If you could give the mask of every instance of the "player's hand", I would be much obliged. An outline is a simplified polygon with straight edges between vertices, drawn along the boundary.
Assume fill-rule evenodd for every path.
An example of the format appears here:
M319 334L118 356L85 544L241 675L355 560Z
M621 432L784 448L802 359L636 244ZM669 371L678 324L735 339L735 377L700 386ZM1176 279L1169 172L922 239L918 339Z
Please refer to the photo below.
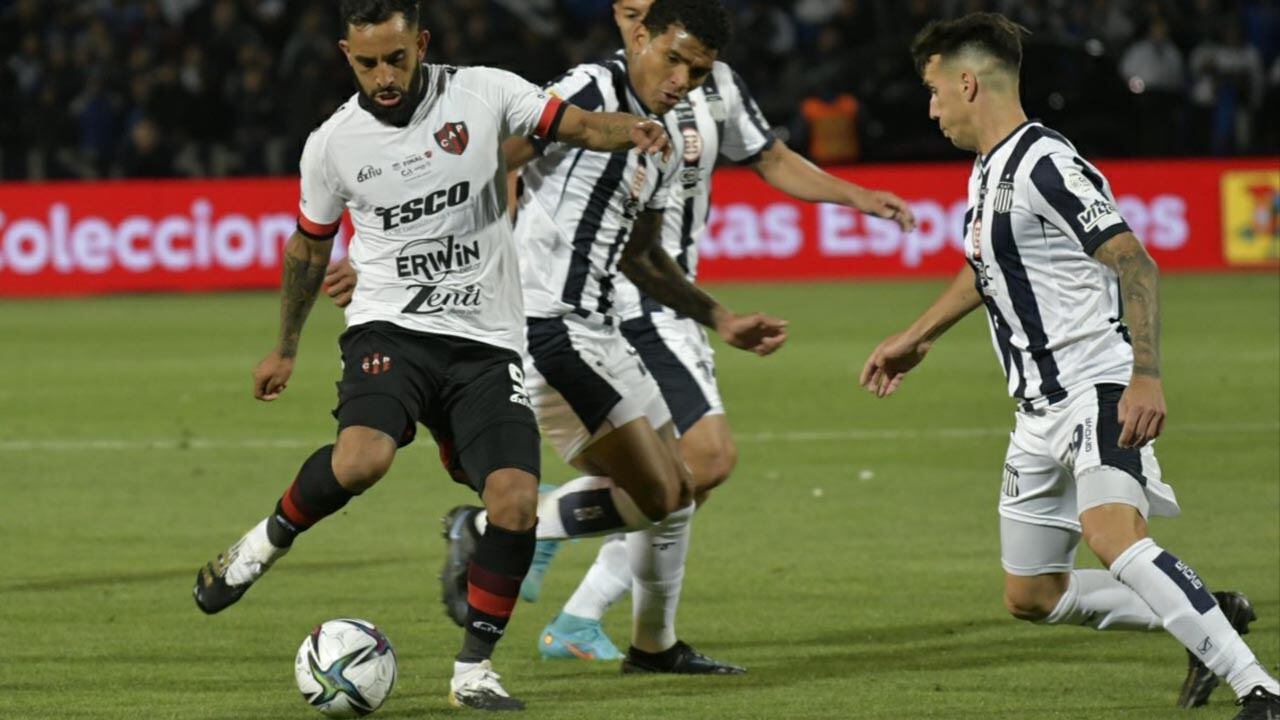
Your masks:
M254 388L254 395L257 400L270 401L277 399L285 389L294 367L295 358L281 356L279 349L275 349L264 358L253 370Z
M634 124L630 132L630 138L636 149L643 153L653 154L661 152L664 161L669 159L672 151L670 140L666 131L661 123L650 120L643 120Z
M773 353L783 345L787 338L787 322L759 313L744 315L728 313L716 323L716 331L727 343L737 348L750 351L762 357Z
M910 232L916 228L916 219L909 205L906 201L894 194L886 191L878 191L866 190L855 195L852 203L855 208L866 214L894 221L903 232Z
M860 385L880 398L890 395L900 386L906 374L923 360L929 349L929 345L909 338L904 332L890 336L875 348L864 365L859 378Z
M321 289L331 298L334 305L340 308L345 308L351 301L357 280L356 274L351 266L348 257L328 265Z
M1160 379L1143 375L1135 375L1121 397L1118 406L1118 419L1121 429L1117 445L1122 448L1139 448L1159 436L1163 429L1167 413Z

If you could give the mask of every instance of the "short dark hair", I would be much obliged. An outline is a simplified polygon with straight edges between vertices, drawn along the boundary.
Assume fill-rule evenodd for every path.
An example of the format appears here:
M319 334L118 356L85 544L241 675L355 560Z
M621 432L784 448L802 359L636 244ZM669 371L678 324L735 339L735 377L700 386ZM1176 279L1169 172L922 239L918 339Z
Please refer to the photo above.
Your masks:
M1022 57L1021 37L1031 33L1026 28L997 13L975 12L956 19L931 22L916 35L911 45L911 52L917 71L922 76L931 56L938 55L945 59L955 55L967 48L974 48L994 57L1016 75L1020 68Z
M718 51L727 46L732 34L729 15L719 0L655 0L649 9L643 21L644 26L655 37L664 33L673 25L678 25L688 32L710 50Z
M343 31L345 36L348 27L378 24L388 21L396 13L402 14L408 26L417 26L420 14L420 0L342 0L340 8L341 16L344 24Z

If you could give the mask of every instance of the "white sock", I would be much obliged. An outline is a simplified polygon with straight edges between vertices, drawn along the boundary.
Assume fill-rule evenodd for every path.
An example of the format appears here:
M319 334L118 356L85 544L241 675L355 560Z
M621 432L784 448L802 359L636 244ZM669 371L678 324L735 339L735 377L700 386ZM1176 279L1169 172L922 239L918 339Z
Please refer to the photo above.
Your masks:
M590 537L651 527L654 523L642 512L626 492L608 477L584 476L573 480L539 496L537 512L538 520L536 531L536 540L562 540L574 537ZM487 511L482 511L473 518L476 529L482 536L487 525Z
M596 559L563 609L567 614L599 621L611 605L625 595L632 588L632 575L625 534L616 534L606 537L598 552Z
M1160 617L1166 630L1177 639L1217 675L1226 679L1238 696L1242 696L1255 686L1276 688L1276 682L1258 664L1255 656L1231 625L1195 571L1159 546L1149 537L1129 547L1112 563L1111 574L1136 592Z
M1068 588L1051 614L1043 620L1041 624L1080 625L1100 630L1154 630L1162 627L1161 619L1142 598L1127 586L1114 578L1106 570L1089 569L1071 571Z
M633 632L632 645L641 651L655 653L669 649L676 642L675 617L681 591L692 520L696 505L691 504L672 513L661 522L648 529L629 533L625 539L633 578Z

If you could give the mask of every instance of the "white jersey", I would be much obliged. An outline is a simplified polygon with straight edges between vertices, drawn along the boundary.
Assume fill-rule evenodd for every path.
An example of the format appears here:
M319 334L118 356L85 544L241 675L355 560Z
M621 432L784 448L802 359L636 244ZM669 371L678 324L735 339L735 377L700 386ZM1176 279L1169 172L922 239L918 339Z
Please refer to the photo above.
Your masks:
M557 143L535 144L543 153L521 169L524 185L515 231L520 259L526 313L529 317L550 318L572 313L597 323L616 324L617 264L636 218L643 209L665 209L673 172L680 159L674 152L667 162L659 156L632 151L611 153L590 151ZM549 93L583 109L627 112L656 119L631 90L624 59L620 55L602 64L586 64L575 67L548 87Z
M1024 123L976 164L969 182L969 209L965 217L966 256L977 276L977 285L990 317L992 340L1008 379L1009 393L1026 407L1039 408L1064 400L1068 395L1100 383L1129 383L1134 355L1121 316L1118 280L1114 272L1091 256L1107 240L1130 229L1119 213L1107 181L1064 137L1036 122Z
M775 142L770 127L740 77L727 64L717 61L705 83L693 91L662 118L673 145L673 155L679 162L662 222L662 245L692 282L696 279L698 258L697 245L705 232L710 206L712 175L720 155L736 163L750 162ZM617 278L618 314L625 319L660 311L676 316L676 312L641 294L626 276Z
M300 228L315 236L331 235L347 208L354 228L349 258L360 279L345 315L348 326L383 320L411 330L464 337L521 352L523 345L523 314L518 265L506 212L506 185L501 143L509 135L553 136L563 104L514 74L494 69L423 65L424 91L419 105L405 128L383 123L360 106L357 94L344 104L309 137L301 158Z

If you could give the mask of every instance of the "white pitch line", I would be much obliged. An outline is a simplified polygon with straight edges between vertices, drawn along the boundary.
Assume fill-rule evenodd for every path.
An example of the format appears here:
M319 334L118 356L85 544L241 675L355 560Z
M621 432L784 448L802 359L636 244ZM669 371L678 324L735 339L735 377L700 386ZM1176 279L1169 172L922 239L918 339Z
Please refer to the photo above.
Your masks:
M312 438L284 438L262 439L243 438L137 439L67 439L55 440L25 439L0 441L0 452L45 452L169 450L304 449L313 447L323 439L318 435ZM990 427L901 429L841 429L747 433L736 436L738 442L759 444L846 441L893 441L939 439L960 439L1004 436L1010 432L1011 426ZM1258 423L1207 423L1181 424L1169 429L1166 434L1175 437L1182 434L1203 435L1264 434L1280 432L1280 422Z

